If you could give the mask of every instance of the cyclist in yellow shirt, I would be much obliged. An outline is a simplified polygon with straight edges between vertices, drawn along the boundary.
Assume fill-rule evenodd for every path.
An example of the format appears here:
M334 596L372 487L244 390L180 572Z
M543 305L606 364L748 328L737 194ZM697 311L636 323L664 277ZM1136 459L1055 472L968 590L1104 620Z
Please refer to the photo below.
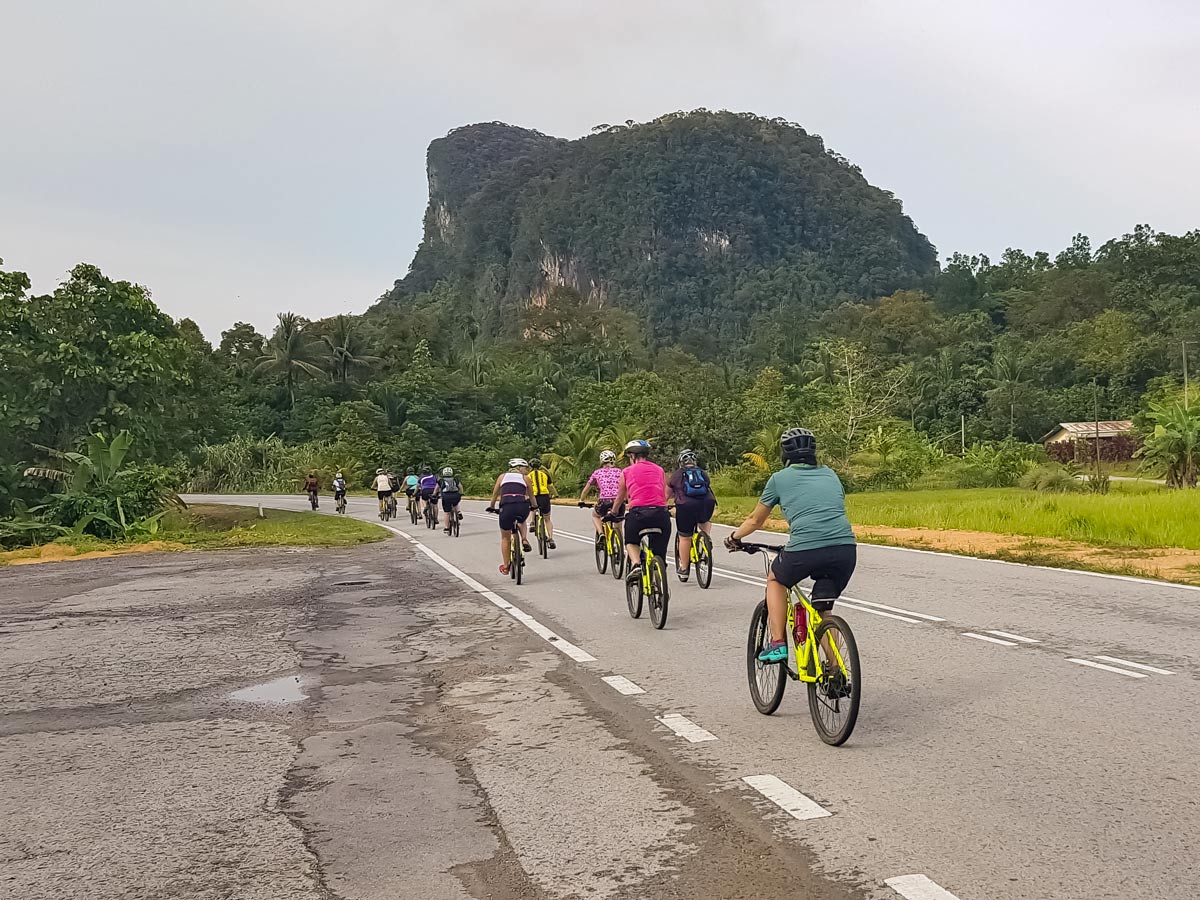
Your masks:
M553 479L543 467L540 458L532 458L530 462L529 480L531 484L534 502L545 522L549 549L556 549L553 533L553 526L551 520L551 499L557 496L557 491Z

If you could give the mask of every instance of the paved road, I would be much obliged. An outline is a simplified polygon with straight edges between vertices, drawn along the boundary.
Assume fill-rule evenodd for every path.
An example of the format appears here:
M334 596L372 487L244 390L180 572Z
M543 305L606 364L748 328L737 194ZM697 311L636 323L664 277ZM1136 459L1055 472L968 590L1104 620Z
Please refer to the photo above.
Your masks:
M666 630L628 618L619 584L594 572L586 512L559 507L560 546L548 561L531 560L523 586L499 575L496 521L470 503L461 539L403 526L412 539L322 555L322 592L305 599L299 621L279 621L256 614L224 621L251 664L262 635L285 635L324 686L299 708L309 721L287 806L309 852L335 895L461 897L757 897L781 894L789 883L800 896L983 900L987 898L1108 898L1178 900L1193 897L1200 855L1200 717L1195 700L1200 667L1200 594L1187 588L867 546L842 612L856 629L868 679L862 716L851 744L834 750L816 740L802 693L791 688L777 716L758 716L747 697L743 653L748 616L762 589L757 558L721 555L712 590L677 584ZM297 574L287 555L259 553L227 562L231 585L285 584ZM428 805L432 836L407 817L394 826L386 814L413 802ZM303 509L304 498L221 498L234 502ZM354 570L371 583L361 591L327 586ZM748 778L795 807L794 818L744 780ZM622 676L645 693L625 695L602 679ZM371 519L375 502L353 497L351 514ZM281 668L265 662L240 677L242 685ZM410 868L398 874L388 863L401 846ZM389 759L399 768L384 779L375 767ZM22 740L42 719L10 729ZM279 771L268 754L262 771Z

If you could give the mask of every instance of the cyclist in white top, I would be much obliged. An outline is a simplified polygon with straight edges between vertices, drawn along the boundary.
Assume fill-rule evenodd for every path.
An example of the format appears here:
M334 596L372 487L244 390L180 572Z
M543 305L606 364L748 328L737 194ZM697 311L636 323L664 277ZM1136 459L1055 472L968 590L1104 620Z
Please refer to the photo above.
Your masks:
M377 492L380 515L383 514L388 499L392 497L393 493L393 486L390 476L382 469L377 469L375 478L372 483L373 487Z
M520 457L509 460L509 470L498 477L493 488L491 509L498 507L501 539L502 562L500 566L500 573L508 575L511 532L514 524L519 524L519 531L524 552L532 552L528 541L526 520L530 511L533 494L529 475L529 463Z

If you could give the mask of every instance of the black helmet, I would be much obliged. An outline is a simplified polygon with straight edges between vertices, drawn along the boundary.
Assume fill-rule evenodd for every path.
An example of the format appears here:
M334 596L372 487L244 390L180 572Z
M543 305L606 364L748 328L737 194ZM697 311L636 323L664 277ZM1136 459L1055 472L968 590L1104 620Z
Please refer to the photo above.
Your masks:
M785 463L804 462L815 463L817 444L815 436L810 430L798 427L787 429L782 435L780 443L782 458Z
M427 463L421 467L421 475L427 475L432 473L431 467Z
M529 461L530 468L535 469L540 469L542 466L542 461L537 457L532 457Z
M412 466L407 469L407 475L411 475L415 474L415 470Z

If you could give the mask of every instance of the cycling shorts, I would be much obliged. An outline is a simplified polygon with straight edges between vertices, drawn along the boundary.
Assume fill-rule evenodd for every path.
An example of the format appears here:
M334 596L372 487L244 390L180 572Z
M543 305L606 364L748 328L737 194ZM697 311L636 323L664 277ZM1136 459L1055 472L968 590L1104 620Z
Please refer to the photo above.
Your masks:
M660 533L648 535L651 549L655 555L664 560L669 546L671 531L671 518L666 506L640 506L629 508L625 515L624 533L626 544L639 545L643 531L650 529L659 529Z
M427 501L432 498L434 493L434 489L422 489L420 492L420 498Z
M335 490L334 495L335 500L340 499L346 495L346 490Z
M458 506L462 498L461 494L457 493L443 493L440 498L443 512L451 512L454 508Z
M789 589L808 577L814 580L811 596L814 608L820 611L827 611L833 608L833 601L839 597L848 584L856 567L857 549L855 544L844 544L797 551L784 551L779 554L772 565L772 573L777 581Z
M538 494L534 496L537 508L542 516L549 516L551 511L551 499L549 494Z
M511 531L515 523L525 521L530 511L530 504L526 498L517 497L513 499L503 499L499 508L499 526L501 531Z
M602 499L598 500L594 507L593 512L594 516L601 518L612 513L615 501L615 498ZM622 515L624 507L616 511L616 515Z
M416 491L415 487L410 486L405 489L406 495L411 498L415 495Z
M683 537L690 537L695 534L698 527L711 521L716 505L715 497L704 497L690 498L685 501L676 501L676 523L679 535Z
M393 496L393 492L389 490L387 491L377 491L378 499L382 500Z

